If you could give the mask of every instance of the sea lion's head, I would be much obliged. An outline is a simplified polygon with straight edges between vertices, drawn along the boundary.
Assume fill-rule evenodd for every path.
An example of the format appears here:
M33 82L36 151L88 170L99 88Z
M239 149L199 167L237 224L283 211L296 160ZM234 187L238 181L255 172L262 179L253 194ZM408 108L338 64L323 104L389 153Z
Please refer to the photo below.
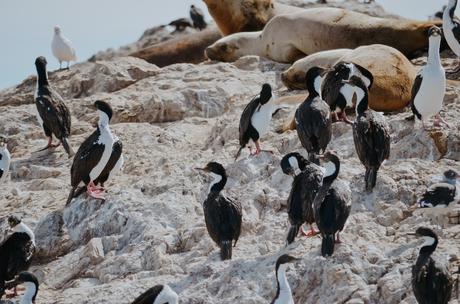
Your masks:
M301 90L305 89L305 73L304 69L300 69L296 68L294 65L287 70L281 73L281 79L284 85L287 87L291 89L296 89Z
M238 33L227 36L220 39L210 46L206 48L205 53L206 57L212 60L227 62L231 62L236 60L241 57L247 55L259 55L252 51L252 47L253 40L252 33L244 33Z

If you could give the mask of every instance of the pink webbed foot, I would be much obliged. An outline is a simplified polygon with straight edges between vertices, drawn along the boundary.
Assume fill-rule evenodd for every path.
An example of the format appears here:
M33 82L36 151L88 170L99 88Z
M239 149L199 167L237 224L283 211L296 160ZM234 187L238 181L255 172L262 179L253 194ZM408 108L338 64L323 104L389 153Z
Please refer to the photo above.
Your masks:
M308 237L312 237L318 234L320 232L316 230L313 228L314 227L310 225L310 230L307 232L305 231L303 225L301 228L301 232L304 236Z
M336 244L340 244L343 243L340 239L339 233L337 233L337 236L335 242Z

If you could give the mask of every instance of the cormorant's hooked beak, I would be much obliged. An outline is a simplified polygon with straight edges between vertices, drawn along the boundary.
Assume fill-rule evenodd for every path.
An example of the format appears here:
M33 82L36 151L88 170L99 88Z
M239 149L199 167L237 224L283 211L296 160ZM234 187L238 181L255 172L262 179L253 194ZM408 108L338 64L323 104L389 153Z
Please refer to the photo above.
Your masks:
M204 168L195 167L194 170L206 172L210 171L205 167L206 168Z
M415 233L408 233L405 235L412 236L419 236Z

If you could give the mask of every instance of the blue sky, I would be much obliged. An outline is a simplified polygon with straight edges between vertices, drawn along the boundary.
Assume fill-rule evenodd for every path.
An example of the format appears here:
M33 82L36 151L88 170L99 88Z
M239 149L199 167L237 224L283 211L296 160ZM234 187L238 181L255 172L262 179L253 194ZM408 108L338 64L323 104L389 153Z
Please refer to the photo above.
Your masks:
M96 52L111 47L117 47L137 40L145 29L156 25L165 24L178 17L187 17L190 4L194 4L206 11L204 3L199 0L135 0L131 1L111 0L81 0L77 1L61 0L0 0L0 39L2 46L0 53L0 89L16 84L31 74L35 73L34 61L36 57L42 55L48 58L49 68L53 70L58 68L59 64L52 55L50 47L53 34L53 25L60 25L65 36L71 40L76 48L78 60L82 61L87 59ZM424 19L443 5L444 1L432 0L376 0L390 11L408 17L416 19Z

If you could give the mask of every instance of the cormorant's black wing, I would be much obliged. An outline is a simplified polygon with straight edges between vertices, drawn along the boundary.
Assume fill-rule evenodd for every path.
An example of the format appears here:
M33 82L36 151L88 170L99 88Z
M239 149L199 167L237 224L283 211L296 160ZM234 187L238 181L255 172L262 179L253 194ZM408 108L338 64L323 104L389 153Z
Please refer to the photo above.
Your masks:
M326 148L331 138L332 134L331 126L332 122L330 116L329 106L322 101L316 102L308 98L297 108L295 115L297 132L302 145L308 152L314 152L318 153ZM313 101L315 105L311 105Z
M160 294L164 287L162 286L164 285L157 285L149 289L142 294L134 300L131 304L149 304L154 303L154 301L159 294Z
M379 166L384 160L389 158L390 150L390 144L391 140L388 126L384 118L371 110L367 110L363 116L358 116L353 126L353 134L356 151L362 163L368 166Z
M82 143L74 157L73 163L71 169L71 185L75 187L81 182L98 163L102 157L104 150L104 145L97 143L101 132L97 129Z
M104 183L109 177L110 173L120 158L122 154L122 143L119 139L113 144L112 148L112 152L108 162L99 176L94 182L96 185L100 183Z
M418 118L421 119L421 115L417 110L414 104L414 100L420 88L423 78L421 72L423 71L420 71L415 80L412 88L411 97L410 103L413 114Z
M205 221L207 228L209 234L214 241L219 244L221 241L228 240L238 239L241 227L242 217L241 205L237 202L235 202L219 194L210 194L204 204Z
M460 25L454 18L452 21L454 25L453 29L452 30L456 40L460 42Z
M64 103L62 99L57 93L52 90L48 90L49 95L44 94L37 97L36 102L37 109L39 114L47 128L59 139L70 136L70 130L71 122L70 113L68 109Z
M251 123L251 119L256 110L258 109L259 105L259 101L260 95L258 95L252 99L248 104L243 111L240 119L239 130L239 138L240 146L244 146L248 143L249 139L248 135L247 137L247 132L250 127L252 127Z
M332 71L327 73L323 81L322 88L322 93L321 95L324 101L330 106L331 110L335 110L336 104L335 106L336 100L337 100L340 93L340 90L341 84L343 80L341 76L337 73L334 71Z

